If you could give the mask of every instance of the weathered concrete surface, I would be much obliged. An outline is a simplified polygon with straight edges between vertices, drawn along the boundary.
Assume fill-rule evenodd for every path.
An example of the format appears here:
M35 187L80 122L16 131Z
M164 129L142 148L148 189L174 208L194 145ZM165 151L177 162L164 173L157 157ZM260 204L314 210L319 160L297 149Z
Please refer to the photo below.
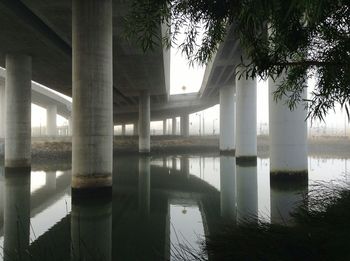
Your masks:
M270 168L271 176L276 176L283 175L290 176L294 175L307 178L308 165L307 156L307 124L306 120L307 112L302 104L298 105L292 112L285 103L286 99L285 97L280 100L276 103L273 99L273 93L280 84L284 76L283 75L274 81L269 78L269 120L270 142ZM306 91L305 91L302 98L306 98Z
M235 122L236 118L235 101L235 83L229 86L225 86L220 89L220 151L224 153L230 153L235 154L235 128L236 124Z
M73 120L72 157L72 189L90 189L107 187L111 187L112 183L112 172L113 156L112 152L113 146L112 140L113 130L113 105L112 86L113 82L112 65L112 0L73 0L73 7Z
M244 157L257 157L257 91L256 80L241 78L237 77L236 84L236 154L235 154L237 158Z
M180 131L181 136L186 137L190 136L189 135L189 115L187 114L180 116L180 127L181 133Z
M139 152L142 153L149 153L150 151L150 98L149 91L145 90L143 90L140 95L139 108L139 132L138 130L139 138Z
M32 70L31 57L25 55L14 54L6 56L6 64L7 72L5 94L6 92L6 109L5 154L5 167L30 167L31 161L31 84Z

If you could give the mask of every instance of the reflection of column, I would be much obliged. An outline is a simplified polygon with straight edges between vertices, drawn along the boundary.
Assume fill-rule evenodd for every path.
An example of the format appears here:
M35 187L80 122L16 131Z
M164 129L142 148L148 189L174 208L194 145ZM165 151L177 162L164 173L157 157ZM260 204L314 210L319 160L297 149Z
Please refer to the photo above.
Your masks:
M133 125L133 135L137 136L138 134L138 122L135 122Z
M113 45L112 40L113 36L112 15L112 0L72 0L72 36L73 82L73 128L72 151L72 187L75 192L85 189L106 189L107 192L111 190L112 183L113 145L113 97L112 93L113 89L113 57L112 53Z
M257 172L257 168L256 164L249 164L241 165L237 164L236 168L237 196L237 217L239 222L246 219L257 220L258 216L258 195Z
M4 176L5 178L4 168L1 164L0 167L0 226L4 225L3 224L4 212L4 195L5 183Z
M23 55L6 55L6 86L5 90L6 94L6 120L5 129L5 167L29 167L31 163L31 88L32 66L31 57Z
M4 260L30 260L27 251L29 246L30 224L30 171L28 170L22 171L24 170L7 169L5 176L5 195L4 218Z
M172 135L176 135L177 131L176 132L177 128L177 122L176 117L173 117L172 120Z
M307 179L308 168L307 155L307 124L306 120L307 112L301 104L291 111L285 103L285 97L276 103L273 99L273 94L285 76L280 76L275 82L269 78L269 116L270 150L270 171L272 179ZM306 91L304 91L301 98L306 98Z
M148 157L139 157L139 184L138 182L139 190L139 208L140 214L144 215L145 216L149 216L150 206L150 158Z
M46 174L46 182L45 187L49 189L50 190L55 190L56 188L56 171L47 171Z
M230 86L225 86L220 89L220 140L219 144L221 153L230 153L234 154L235 150L235 92L235 84Z
M112 240L112 203L111 199L102 199L98 198L84 202L79 201L77 202L72 201L71 222L71 261L79 261L83 260L85 261L102 260L109 261L111 260Z
M176 157L173 157L172 160L172 169L175 170L177 169L177 161Z
M72 136L72 129L73 127L72 122L72 118L70 117L67 119L68 123L68 135L71 136Z
M186 156L182 156L180 159L180 163L181 173L187 177L188 179L190 174L189 165L189 158Z
M237 76L236 85L236 114L237 118L236 125L236 151L237 163L240 160L252 160L256 161L257 151L257 88L255 79L246 79L242 76L239 80Z
M307 193L308 187L308 182L306 181L297 182L289 183L281 181L278 182L272 181L270 185L271 219L271 223L288 224L292 224L291 212L296 208L302 204L303 193Z
M53 104L47 107L46 131L48 136L56 136L57 134L57 124L56 120L57 116L57 106L54 104Z
M236 199L236 161L234 157L224 156L220 156L220 193L221 213L221 217L236 220L236 204L237 206Z

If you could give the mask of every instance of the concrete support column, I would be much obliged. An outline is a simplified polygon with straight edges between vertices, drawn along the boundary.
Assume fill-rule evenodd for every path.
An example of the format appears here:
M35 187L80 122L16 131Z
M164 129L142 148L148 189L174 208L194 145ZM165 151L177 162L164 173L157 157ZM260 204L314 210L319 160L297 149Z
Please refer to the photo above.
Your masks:
M163 135L166 135L167 133L167 119L163 120Z
M219 145L221 153L234 154L235 152L235 119L236 115L235 110L235 85L231 85L229 86L225 86L220 89L220 138Z
M5 157L5 167L30 167L31 163L31 81L32 73L31 56L11 54L6 56L6 81L5 86L6 106Z
M273 98L273 93L281 83L284 76L279 77L275 82L271 79L269 79L269 125L270 147L270 174L271 179L307 179L308 168L307 153L307 124L306 120L307 112L301 104L291 112L285 103L285 99L280 100L276 103ZM306 98L306 92L304 92L302 98Z
M180 118L181 135L185 137L188 137L189 135L189 115L187 114L183 115Z
M96 189L109 188L105 191L111 191L112 181L112 172L113 120L112 85L113 81L112 72L112 39L113 35L112 28L112 0L73 0L72 13L73 77L73 128L72 151L72 187L75 191L83 189Z
M57 136L57 125L56 121L57 113L57 106L55 105L50 105L47 109L46 129L47 135L50 136Z
M176 135L177 131L177 120L175 116L173 119L172 117L172 135Z
M68 135L71 136L72 136L72 127L73 129L72 118L70 117L66 120L68 120Z
M133 135L137 136L138 134L138 122L135 122L133 125Z
M244 222L248 219L252 221L258 221L258 186L257 167L256 163L248 164L236 165L236 171L237 193L237 222Z
M245 79L245 76L240 79L237 78L236 83L236 149L236 154L237 162L244 161L256 161L257 153L257 91L256 80L250 79Z
M121 135L124 136L126 135L126 128L125 124L122 124L122 131Z
M6 138L5 137L5 88L4 86L0 86L0 139Z
M270 202L271 210L270 215L271 219L271 223L276 224L289 225L293 225L293 218L291 215L295 210L303 204L303 195L306 195L308 191L308 182L300 181L302 182L281 182L277 181L270 184Z
M144 90L140 92L139 103L139 152L142 153L149 153L150 151L150 95L148 90Z

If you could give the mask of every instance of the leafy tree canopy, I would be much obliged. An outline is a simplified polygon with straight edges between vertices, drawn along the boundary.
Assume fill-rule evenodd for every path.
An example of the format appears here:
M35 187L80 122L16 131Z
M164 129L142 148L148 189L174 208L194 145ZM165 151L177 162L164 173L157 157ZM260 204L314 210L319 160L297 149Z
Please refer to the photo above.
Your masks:
M310 100L306 100L312 118L323 119L328 110L334 108L337 103L346 108L349 117L350 85L350 0L345 0L132 0L130 12L125 20L127 35L133 37L145 51L161 44L168 46L178 45L181 50L192 63L206 64L217 50L219 45L225 38L228 27L234 24L235 32L250 62L245 64L244 77L260 77L264 79L280 76L286 72L287 76L275 93L275 98L288 97L288 104L292 110L298 102L302 101L302 93L306 85L307 78L313 77L317 79L316 87ZM166 35L161 39L158 32L160 23L166 24L168 29ZM187 36L178 44L177 39L182 29Z

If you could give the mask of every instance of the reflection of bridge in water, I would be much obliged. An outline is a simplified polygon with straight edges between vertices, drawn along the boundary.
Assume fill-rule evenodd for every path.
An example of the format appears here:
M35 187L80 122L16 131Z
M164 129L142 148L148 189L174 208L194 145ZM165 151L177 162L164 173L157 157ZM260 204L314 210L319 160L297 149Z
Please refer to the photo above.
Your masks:
M219 190L204 180L191 173L191 158L184 156L180 156L180 166L173 165L172 169L164 166L167 164L150 165L150 158L122 157L115 160L114 189L113 200L91 202L87 204L73 201L72 214L68 215L61 220L52 220L51 228L30 243L30 251L39 255L45 247L49 249L55 246L60 246L60 258L69 259L72 244L77 244L83 239L89 248L101 251L106 254L111 253L113 257L127 258L129 260L136 260L142 257L151 260L163 260L171 255L171 248L179 242L171 242L172 226L170 212L171 206L177 205L198 208L201 216L204 234L209 235L216 232L221 222L238 222L248 217L258 217L258 185L257 166L237 165L234 157L220 156L220 186ZM20 200L22 209L31 209L20 213L28 217L21 219L29 221L29 217L40 219L40 213L67 194L70 194L69 188L71 176L69 170L56 178L55 172L47 171L45 185L37 189L30 195L25 175L9 179L5 177L5 194L11 193L11 197L5 196L5 226L15 226L17 211L6 206L16 206ZM277 187L271 189L271 217L272 221L278 222L277 217L286 218L294 203L300 199L295 197L295 190L287 190ZM8 242L16 241L7 240L5 228L4 240ZM30 201L24 200L30 196ZM77 230L80 234L77 239ZM162 158L163 162L169 160ZM88 249L80 249L84 252Z

